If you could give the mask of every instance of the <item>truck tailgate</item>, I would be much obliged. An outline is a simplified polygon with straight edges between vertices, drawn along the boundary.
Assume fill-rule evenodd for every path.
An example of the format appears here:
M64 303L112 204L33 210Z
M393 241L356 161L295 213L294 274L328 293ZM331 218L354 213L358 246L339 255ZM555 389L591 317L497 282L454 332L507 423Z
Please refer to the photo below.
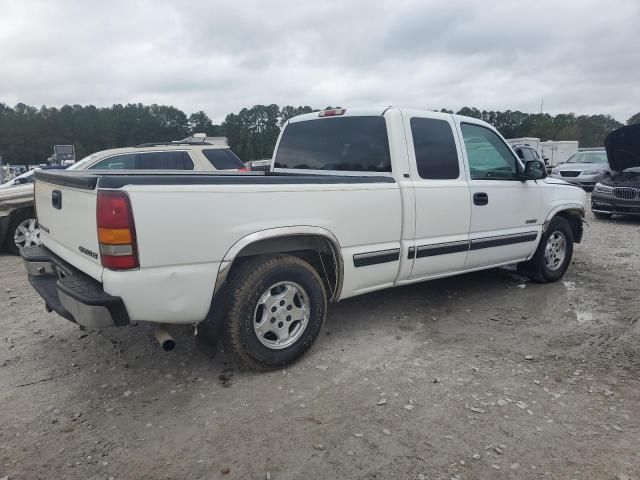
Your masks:
M103 268L98 255L99 249L96 220L96 194L95 183L88 182L84 185L76 185L65 180L74 177L60 173L38 173L36 174L35 191L35 201L37 216L41 231L41 239L44 246L69 263L97 280L101 280Z

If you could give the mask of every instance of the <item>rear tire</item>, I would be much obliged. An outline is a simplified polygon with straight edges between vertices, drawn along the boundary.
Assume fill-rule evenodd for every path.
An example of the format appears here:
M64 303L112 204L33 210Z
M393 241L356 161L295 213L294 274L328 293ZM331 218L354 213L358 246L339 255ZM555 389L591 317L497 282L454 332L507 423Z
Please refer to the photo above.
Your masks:
M592 212L595 217L595 218L603 220L609 219L613 216L612 215L611 213L593 212Z
M297 359L309 349L319 334L326 315L326 293L322 279L308 263L296 257L287 255L257 256L246 261L230 274L227 307L224 323L224 342L234 354L252 370L272 370L286 365Z
M566 271L571 261L573 250L573 233L569 223L564 217L554 217L549 224L541 239L540 243L532 259L519 265L519 271L530 278L534 281L540 283L547 283L556 281L562 277Z

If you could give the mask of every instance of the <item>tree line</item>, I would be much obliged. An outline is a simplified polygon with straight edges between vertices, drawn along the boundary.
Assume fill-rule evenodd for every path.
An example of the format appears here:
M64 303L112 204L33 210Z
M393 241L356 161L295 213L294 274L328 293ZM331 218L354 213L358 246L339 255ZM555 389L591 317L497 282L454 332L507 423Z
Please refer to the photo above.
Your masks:
M227 115L221 124L214 124L206 112L200 111L188 115L179 109L167 105L117 104L107 107L67 105L60 108L43 106L38 108L20 103L12 107L0 102L0 153L5 164L41 164L51 155L54 144L74 144L78 159L97 151L116 147L131 146L142 143L182 139L193 133L201 132L211 136L227 136L232 149L245 161L270 157L282 125L293 116L319 110L308 106L257 105ZM609 115L534 114L517 111L488 111L465 107L455 113L481 119L495 126L505 138L537 137L543 140L578 140L581 147L602 146L605 135L623 124ZM628 124L640 122L640 112L627 120ZM441 112L455 112L442 108Z

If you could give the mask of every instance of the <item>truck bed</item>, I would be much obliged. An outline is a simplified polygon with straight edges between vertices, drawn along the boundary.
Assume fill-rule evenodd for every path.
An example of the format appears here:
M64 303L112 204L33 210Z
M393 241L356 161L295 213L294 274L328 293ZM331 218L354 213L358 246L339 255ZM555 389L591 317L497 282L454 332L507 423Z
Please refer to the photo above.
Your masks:
M65 172L37 172L36 177L36 200L39 222L45 228L41 235L43 245L64 260L101 283L108 294L125 298L132 319L172 323L188 323L201 321L208 311L217 274L225 255L244 237L272 229L291 227L311 226L325 230L338 241L345 259L370 252L399 249L402 233L402 206L399 186L391 176L377 174L368 176L255 173L213 173L69 171ZM114 271L101 267L96 222L96 193L104 189L125 191L130 199L134 219L140 269L131 271ZM391 285L397 274L398 262L369 266L366 276L345 273L341 299L367 290L375 278L384 278ZM53 191L61 192L62 205L59 209L52 206ZM350 260L345 262L345 270L351 271L358 267ZM157 298L171 299L169 302L156 302Z

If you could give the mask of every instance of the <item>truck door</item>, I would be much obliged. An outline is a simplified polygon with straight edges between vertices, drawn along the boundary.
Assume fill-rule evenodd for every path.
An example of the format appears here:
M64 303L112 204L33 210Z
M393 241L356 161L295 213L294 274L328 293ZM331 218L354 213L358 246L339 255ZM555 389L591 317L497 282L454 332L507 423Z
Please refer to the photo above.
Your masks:
M492 129L480 124L460 122L460 131L465 147L465 153L469 170L469 182L471 197L470 249L465 265L466 270L522 260L534 252L543 221L540 210L541 206L540 190L535 180L522 181L519 175L520 168L518 160L502 138Z
M403 111L406 141L408 148L411 179L415 193L415 233L413 247L409 249L408 256L413 259L413 266L408 280L417 280L462 270L466 260L469 242L469 228L471 207L469 186L466 178L461 148L455 134L456 128L451 115L432 112L414 111Z

